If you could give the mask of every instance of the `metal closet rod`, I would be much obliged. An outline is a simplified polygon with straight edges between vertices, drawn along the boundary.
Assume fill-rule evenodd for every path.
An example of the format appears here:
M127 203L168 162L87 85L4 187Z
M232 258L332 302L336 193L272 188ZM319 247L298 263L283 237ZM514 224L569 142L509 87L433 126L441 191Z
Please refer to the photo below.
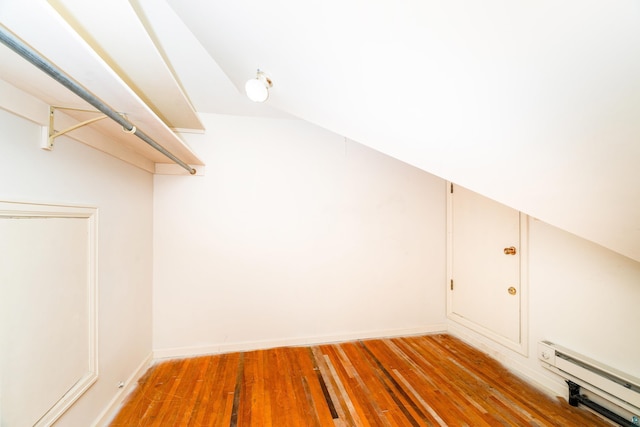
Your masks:
M186 163L177 157L140 130L125 118L79 84L70 77L17 38L0 26L0 41L29 62L47 74L114 121L122 126L125 131L133 134L176 163L193 175L196 174L196 170Z

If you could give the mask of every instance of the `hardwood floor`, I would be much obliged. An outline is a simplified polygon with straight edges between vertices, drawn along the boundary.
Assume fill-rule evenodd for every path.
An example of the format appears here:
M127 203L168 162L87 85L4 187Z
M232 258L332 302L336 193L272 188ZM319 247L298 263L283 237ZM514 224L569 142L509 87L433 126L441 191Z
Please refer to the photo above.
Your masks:
M587 410L570 407L564 400L550 399L511 374L498 363L477 350L448 335L428 336L362 341L322 346L283 348L192 358L161 363L149 370L112 423L111 427L156 426L272 426L276 427L305 426L611 426Z

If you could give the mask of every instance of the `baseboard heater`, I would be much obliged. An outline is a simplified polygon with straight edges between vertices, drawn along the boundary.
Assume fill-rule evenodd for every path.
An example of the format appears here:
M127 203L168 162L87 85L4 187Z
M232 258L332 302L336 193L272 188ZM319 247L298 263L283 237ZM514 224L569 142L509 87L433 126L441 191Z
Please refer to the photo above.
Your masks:
M634 427L640 425L640 379L619 371L568 349L547 341L538 342L538 357L544 367L557 373L565 379L569 387L568 400L573 407L581 404L602 415L624 427ZM581 393L582 389L586 390L603 400L612 404L621 414L615 412L611 409L611 405L604 406Z

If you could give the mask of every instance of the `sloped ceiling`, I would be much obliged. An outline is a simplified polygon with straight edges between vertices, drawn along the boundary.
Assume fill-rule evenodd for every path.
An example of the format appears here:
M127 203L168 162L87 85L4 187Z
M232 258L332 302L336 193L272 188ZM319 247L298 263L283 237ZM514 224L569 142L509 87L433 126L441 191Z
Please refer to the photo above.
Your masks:
M197 112L297 117L328 129L630 257L640 262L640 11L637 0L571 0L559 1L455 0L338 0L306 1L116 0L107 3L114 9L86 7L86 0L49 0L51 4L125 74L128 65L120 62L99 37L127 29L117 23L118 14L134 11ZM244 82L255 75L257 67L267 72L275 82L267 104L252 104L242 96ZM119 34L119 38L136 46L134 33Z
M274 1L241 0L232 2L171 0L167 1L239 90L257 67L267 72L275 82L268 104L283 111L329 129L625 255L640 261L640 11L640 3L634 0L604 1L567 0L563 1L451 0L370 0Z

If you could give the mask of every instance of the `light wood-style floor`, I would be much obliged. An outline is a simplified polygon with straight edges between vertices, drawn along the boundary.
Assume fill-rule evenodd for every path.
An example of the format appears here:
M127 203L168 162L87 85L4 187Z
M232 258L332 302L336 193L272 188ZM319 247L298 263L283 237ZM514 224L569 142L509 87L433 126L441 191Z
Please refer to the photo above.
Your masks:
M611 426L585 409L572 408L562 399L552 399L534 389L509 373L498 363L477 350L448 335L372 340L321 346L284 348L192 358L161 363L149 370L111 425L115 427L152 426L272 426L276 427L311 426Z

